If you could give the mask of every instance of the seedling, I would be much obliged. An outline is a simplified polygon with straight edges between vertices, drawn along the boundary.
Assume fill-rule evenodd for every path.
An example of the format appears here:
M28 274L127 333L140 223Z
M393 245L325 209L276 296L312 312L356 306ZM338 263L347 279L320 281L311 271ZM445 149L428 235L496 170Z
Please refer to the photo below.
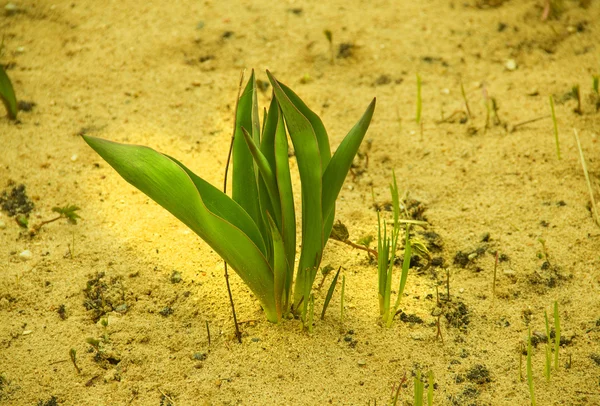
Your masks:
M380 313L383 322L385 326L390 327L399 306L401 298L406 284L412 251L409 233L410 224L406 224L405 241L405 248L401 274L397 296L394 306L391 306L391 294L393 270L396 257L396 253L400 232L400 209L399 196L395 173L393 173L393 182L390 186L390 190L392 197L393 219L394 221L390 235L388 236L387 222L383 221L383 228L381 217L378 211L378 294Z
M14 120L16 119L18 111L18 106L12 83L9 78L4 69L3 65L0 64L0 97L6 109L9 119Z
M551 345L550 330L548 318L546 310L544 312L544 317L545 321L546 333L547 340L545 348L545 376L547 381L550 382L551 370Z
M532 406L536 406L533 377L532 365L532 361L531 357L532 355L531 334L531 328L529 328L528 333L527 357L527 379L529 388L531 404Z
M551 115L553 123L554 133L556 145L557 158L560 160L561 159L558 132L555 110L553 97L550 94L549 99L551 111Z
M81 209L77 206L68 204L63 207L55 207L51 210L59 215L49 220L43 221L41 223L34 225L30 231L30 235L34 235L38 233L42 227L48 224L64 218L71 224L77 224L77 219L81 217L75 212Z
M464 87L462 80L462 78L460 82L461 92L465 106L469 120L470 118L471 120L472 116L469 106L468 101Z
M398 401L400 390L401 392L402 386L407 381L406 372L405 372L403 376L399 382L395 390L392 391L392 395L391 404L392 406L396 406Z
M71 348L69 352L69 355L72 362L78 374L81 374L81 371L77 364L76 356L76 352L75 348Z
M582 150L580 141L578 133L576 129L574 129L574 133L580 156L581 162L589 193L590 197L590 201L591 209L592 216L597 225L600 226L600 215L597 208L591 183L584 155Z
M325 313L329 304L336 287L339 275L341 270L341 266L340 266L337 271L329 288L325 299L321 315L321 320L323 320L325 316Z
M592 86L594 94L592 96L595 100L595 105L596 111L600 110L600 95L599 86L600 76L596 75L594 76L593 77L593 86Z
M369 125L375 108L375 99L369 106L363 116L350 131L332 156L326 131L320 118L289 88L278 81L266 71L275 93L261 127L258 113L256 80L253 73L238 102L235 133L233 144L233 185L231 198L199 177L177 160L147 147L121 144L85 135L84 140L126 180L146 194L188 226L215 250L238 274L259 300L269 321L277 322L290 311L298 312L303 301L307 304L319 264L334 221L336 199ZM296 244L296 218L288 157L288 133L293 144L300 177L302 196L302 241L292 298ZM303 310L303 321L307 316Z

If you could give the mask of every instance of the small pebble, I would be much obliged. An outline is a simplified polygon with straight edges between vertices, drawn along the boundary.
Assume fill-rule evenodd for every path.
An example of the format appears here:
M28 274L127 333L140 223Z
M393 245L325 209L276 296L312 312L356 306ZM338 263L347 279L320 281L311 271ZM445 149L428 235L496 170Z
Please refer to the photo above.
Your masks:
M19 254L19 258L23 261L27 261L32 259L32 254L30 250L24 250Z
M513 59L508 59L505 64L505 68L510 71L512 71L516 70L517 66L517 64L515 60Z
M174 284L179 283L181 282L182 278L181 274L179 271L175 270L173 270L171 275L170 278L170 282Z
M34 331L30 330L26 330L22 332L22 335L29 335Z
M358 362L358 366L362 366L361 367L366 365L366 361L364 360L359 360Z
M0 220L0 229L5 229L6 227L6 223L2 220Z
M513 270L511 269L507 269L502 272L506 275L514 275L517 273Z
M78 159L78 155L77 154L73 154L70 159L72 159L70 160L74 162Z
M260 340L260 338L256 337L251 338L251 341L254 342L259 342Z

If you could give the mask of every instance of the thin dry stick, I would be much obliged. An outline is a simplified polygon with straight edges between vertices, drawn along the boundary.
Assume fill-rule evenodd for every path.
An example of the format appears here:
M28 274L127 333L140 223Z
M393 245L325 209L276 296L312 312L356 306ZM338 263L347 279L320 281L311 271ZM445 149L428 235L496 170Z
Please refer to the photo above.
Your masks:
M239 101L243 84L244 76L244 70L242 70L240 76L240 81L238 89L237 102L234 111L233 130L226 164L225 171L224 179L223 192L226 193L227 187L227 183L228 171L232 154L233 147L235 136L236 127L237 119L237 113ZM232 295L229 281L227 261L224 261L224 274L226 282L235 327L235 334L237 338L239 343L243 342L242 341L236 314L235 307Z
M592 215L597 225L600 226L600 216L595 202L594 195L585 160L581 146L579 136L577 131L574 127L574 132L579 152L582 166L590 196L591 206Z
M495 258L494 268L493 277L493 298L495 299L496 282L497 272L497 267L499 259L498 251L496 251Z

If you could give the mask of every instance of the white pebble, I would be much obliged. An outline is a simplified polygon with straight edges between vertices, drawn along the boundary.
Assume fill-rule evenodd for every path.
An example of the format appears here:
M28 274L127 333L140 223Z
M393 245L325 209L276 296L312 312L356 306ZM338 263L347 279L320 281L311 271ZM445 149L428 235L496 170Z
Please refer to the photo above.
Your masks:
M73 154L71 157L71 161L73 161L73 162L77 160L78 159L78 155L77 154Z
M32 254L30 250L23 250L19 255L20 259L23 261L27 261L31 259L32 259Z
M506 69L510 71L514 71L517 67L517 64L515 60L514 59L510 59L506 61L505 65Z
M6 227L6 223L2 220L0 220L0 229L5 229Z

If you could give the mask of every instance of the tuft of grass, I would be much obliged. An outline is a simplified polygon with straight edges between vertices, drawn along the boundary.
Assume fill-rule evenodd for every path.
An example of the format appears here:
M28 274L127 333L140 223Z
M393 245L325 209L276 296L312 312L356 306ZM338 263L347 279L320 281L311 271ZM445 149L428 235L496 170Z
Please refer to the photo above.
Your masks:
M0 64L0 97L6 109L9 119L16 120L18 111L18 105L11 80L6 73L4 69L3 65Z
M555 113L555 109L553 97L550 94L549 99L549 100L551 111L551 117L552 117L554 133L556 145L556 149L557 157L560 161L561 158L560 151L559 137L558 133L557 122Z
M235 128L232 145L232 193L230 197L199 177L177 160L147 147L122 144L84 135L83 139L125 179L179 219L200 237L234 269L260 302L269 321L278 323L290 312L301 315L305 323L312 288L335 217L335 202L368 128L375 109L374 98L362 117L343 140L337 150L332 155L327 133L321 119L289 88L267 71L274 95L261 125L258 110L257 82L253 72L236 104ZM300 178L302 210L302 226L300 256L297 270L294 271L296 248L296 214L288 154L288 135L293 145Z
M393 182L390 186L390 190L392 198L393 218L393 223L390 235L388 237L387 222L381 220L381 217L378 211L378 294L380 313L384 325L387 327L391 326L405 288L412 254L412 247L409 233L410 223L406 224L404 255L397 296L394 306L391 305L391 292L393 280L393 271L396 258L396 253L400 232L400 208L399 195L395 173L393 172Z

